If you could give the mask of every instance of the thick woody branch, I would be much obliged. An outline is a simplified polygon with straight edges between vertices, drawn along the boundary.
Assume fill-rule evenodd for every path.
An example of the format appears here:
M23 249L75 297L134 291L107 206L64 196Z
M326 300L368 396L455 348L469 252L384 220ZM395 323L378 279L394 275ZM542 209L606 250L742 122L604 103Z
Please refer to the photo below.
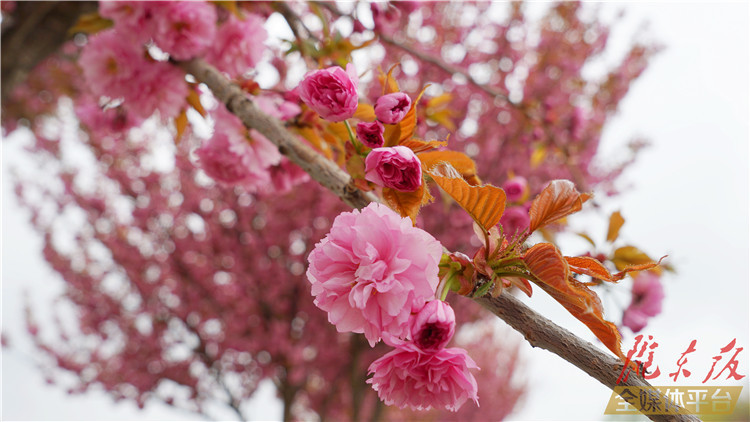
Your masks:
M195 59L190 61L176 63L183 69L194 76L198 81L203 83L213 92L214 96L226 106L229 111L239 117L245 126L256 130L267 138L278 147L279 151L304 170L315 180L338 196L346 203L354 208L360 209L378 200L373 194L362 191L355 186L349 175L335 164L304 143L286 129L281 121L262 112L247 95L244 91L230 81L216 69L200 59Z
M211 66L200 60L194 60L178 64L209 87L217 98L227 106L228 110L238 116L248 128L254 128L277 145L282 153L299 165L315 179L356 209L378 200L372 194L362 192L352 184L349 175L332 162L313 150L286 130L280 121L264 114L253 103L242 90ZM615 386L623 367L623 362L601 351L592 344L581 339L537 313L509 294L505 292L496 298L484 297L475 300L525 336L531 346L543 348L560 356L612 390ZM688 415L650 415L654 421L696 421L695 417ZM646 380L631 372L627 381L618 385L647 387L651 385Z
M616 386L645 387L652 387L647 381L631 370L626 381L617 382L624 366L622 361L600 350L590 343L585 341L537 313L506 291L496 298L487 296L475 299L479 303L525 336L526 340L534 347L539 347L556 354L577 367L612 390ZM698 421L699 419L691 415L646 415L654 421ZM669 398L661 396L662 403L666 402Z

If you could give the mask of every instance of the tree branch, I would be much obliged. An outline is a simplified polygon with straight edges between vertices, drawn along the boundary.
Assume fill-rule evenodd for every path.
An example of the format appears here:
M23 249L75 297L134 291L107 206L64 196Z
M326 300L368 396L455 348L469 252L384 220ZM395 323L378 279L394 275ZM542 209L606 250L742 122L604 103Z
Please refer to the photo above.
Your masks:
M366 206L371 202L378 202L377 198L371 193L362 191L355 186L349 175L335 164L298 139L295 135L286 130L281 121L262 112L258 108L238 86L230 82L226 77L213 67L200 59L194 59L189 61L176 63L183 69L191 74L199 81L207 85L217 99L223 103L229 111L239 117L245 126L257 130L278 147L280 152L308 173L315 180L338 196L346 203L354 208L360 209Z
M242 90L211 66L199 59L177 64L196 77L198 81L206 84L218 99L248 127L257 130L279 147L280 152L299 165L314 178L353 207L360 208L378 200L370 193L362 192L351 183L350 176L332 162L313 150L286 130L280 121L261 112ZM558 355L612 390L617 384L617 379L623 368L623 362L604 353L590 343L583 340L534 311L508 293L504 292L498 298L484 297L475 300L523 335L533 347L540 347ZM655 421L694 421L699 420L691 415L647 415ZM627 381L618 385L649 387L649 383L641 377L631 373Z

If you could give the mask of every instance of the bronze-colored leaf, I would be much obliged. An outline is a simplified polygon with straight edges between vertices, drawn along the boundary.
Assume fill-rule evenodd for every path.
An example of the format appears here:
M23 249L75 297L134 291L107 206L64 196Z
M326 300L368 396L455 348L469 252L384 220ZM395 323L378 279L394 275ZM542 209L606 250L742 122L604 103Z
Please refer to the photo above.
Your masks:
M635 246L624 246L615 250L611 259L617 269L622 271L627 268L639 265L648 265L655 261ZM653 271L660 274L662 269L655 267Z
M573 272L590 276L601 280L613 282L621 280L622 277L618 278L614 278L604 265L596 259L591 257L584 256L582 257L565 257L566 262L568 263L569 267Z
M566 261L554 245L547 243L541 243L531 247L524 255L523 259L531 273L535 276L537 284L568 310L571 314L582 322L602 341L605 346L619 357L624 360L624 356L621 350L621 337L616 326L603 318L603 309L599 297L584 285L570 276L570 270Z
M488 231L498 223L504 211L506 195L502 189L491 185L477 186L471 186L464 180L459 172L448 163L441 162L427 172L443 191L453 198L462 208L468 212L475 222Z
M176 130L175 143L179 143L188 125L188 121L185 109L182 109L179 114L175 117L174 122L175 128Z
M401 63L397 63L391 66L386 75L380 68L378 71L378 79L383 87L382 95L401 91L400 90L397 82L392 75L394 71Z
M195 88L191 86L188 93L187 99L187 103L197 111L201 116L205 118L207 116L207 112L201 104L199 94Z
M75 25L71 27L68 31L69 36L79 33L83 33L89 35L91 35L113 26L113 21L103 17L97 12L93 12L81 15Z
M431 198L429 190L425 188L424 182L418 189L412 192L403 192L389 188L383 188L383 197L388 205L403 217L409 217L414 225L416 222L416 218L422 205L428 202Z
M608 230L607 237L607 242L614 242L617 238L619 234L620 229L625 221L620 212L617 211L612 213L610 217Z
M423 169L430 169L442 162L448 163L455 169L456 169L463 178L468 180L476 175L476 164L468 155L456 151L444 150L442 151L433 151L420 153L418 156L422 164Z
M357 108L353 117L359 119L363 121L370 122L374 121L376 118L373 106L369 104L363 103L359 103Z
M409 148L416 154L417 154L437 148L446 146L448 142L444 141L433 140L431 141L425 141L414 138L411 138L401 142L400 145L405 146Z
M417 97L412 103L410 109L404 117L398 124L400 128L399 144L401 144L412 137L416 128L417 121L416 110L420 100L429 85L425 85Z
M530 218L530 226L529 231L532 232L541 227L581 210L582 204L588 200L592 195L584 193L579 193L576 189L573 183L567 180L554 180L548 184L540 194L533 201L529 212Z

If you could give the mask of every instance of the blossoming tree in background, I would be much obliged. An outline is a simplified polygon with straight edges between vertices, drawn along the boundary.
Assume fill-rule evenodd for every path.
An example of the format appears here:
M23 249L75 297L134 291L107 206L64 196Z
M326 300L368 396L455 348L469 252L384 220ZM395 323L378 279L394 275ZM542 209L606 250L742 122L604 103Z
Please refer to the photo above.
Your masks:
M620 373L591 365L589 355L623 364L617 325L606 320L594 286L637 272L631 304L621 323L637 331L658 311L662 296L657 263L634 246L613 247L624 221L618 213L611 215L606 250L565 257L555 244L555 234L566 232L564 218L582 209L594 189L613 195L615 180L631 159L616 168L602 169L594 161L602 129L655 48L638 44L603 78L584 78L582 68L605 49L608 29L595 19L584 20L578 3L555 4L540 23L528 22L521 3L508 4L504 20L491 20L490 3L361 3L145 2L57 3L53 16L29 3L3 2L3 129L6 134L24 125L31 130L30 157L40 164L34 179L18 178L17 196L32 212L32 223L44 237L44 258L66 281L65 301L75 309L76 333L61 324L53 340L30 308L26 321L33 339L58 368L78 375L72 393L100 385L115 397L145 404L150 398L205 414L217 400L247 419L247 402L264 379L273 382L284 407L284 419L446 419L501 419L512 411L525 387L516 379L518 346L504 341L493 312L538 344L570 360L610 387ZM518 291L532 296L531 282L547 292L588 327L617 358L605 356L558 327L552 327L511 295ZM44 49L22 51L24 31L18 30L29 19L61 19L69 17L73 40ZM294 36L277 47L268 46L270 22L286 22Z

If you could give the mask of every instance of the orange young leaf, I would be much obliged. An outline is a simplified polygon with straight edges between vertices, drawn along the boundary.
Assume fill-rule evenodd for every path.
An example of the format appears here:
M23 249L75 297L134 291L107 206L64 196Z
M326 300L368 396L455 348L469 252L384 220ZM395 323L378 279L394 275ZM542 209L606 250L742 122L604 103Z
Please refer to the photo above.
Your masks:
M175 117L174 121L176 132L175 143L179 143L186 129L187 129L188 121L185 109L182 109L179 114Z
M502 189L491 185L477 186L470 186L450 164L443 162L438 164L427 172L441 189L454 199L481 227L488 231L498 223L504 211L506 195Z
M467 154L455 151L446 150L442 151L433 151L420 153L418 156L422 164L423 169L430 169L442 162L448 163L459 172L462 177L467 180L476 176L476 164Z
M359 119L363 121L370 122L374 121L376 118L373 106L369 104L363 103L359 103L357 108L353 117Z
M70 36L79 33L84 33L88 35L92 35L113 26L113 21L103 17L97 12L93 12L81 15L75 25L68 30L68 35Z
M524 254L523 259L529 269L536 279L536 283L569 311L572 315L585 324L608 349L624 360L624 356L621 350L621 337L616 326L603 318L603 309L599 297L591 290L570 276L570 270L566 261L554 245L547 243L541 243L533 246Z
M615 250L611 259L617 269L621 271L625 270L627 268L632 268L635 266L653 264L653 259L636 247L632 246L624 246ZM661 269L657 267L652 267L654 272L661 274Z
M424 182L418 189L412 192L403 192L389 188L383 188L383 197L388 205L403 217L409 217L414 225L416 222L416 218L422 205L427 203L432 199L428 189L425 188Z
M610 217L608 230L607 237L607 242L614 242L617 238L619 234L620 229L625 221L620 212L617 211L612 213Z
M564 257L571 271L580 274L588 275L592 277L606 281L613 282L621 280L624 276L618 278L613 276L602 263L596 259L591 257L584 256L582 257Z
M191 86L188 93L187 99L187 103L197 111L204 119L207 115L207 113L200 101L199 95L197 91L194 86Z
M404 117L398 124L400 129L399 134L399 139L398 144L402 144L406 140L411 138L414 134L417 122L416 109L419 102L429 84L424 86L420 93L418 94L417 98L413 101L410 109Z
M592 195L584 193L582 194L577 191L573 183L567 180L553 180L533 201L529 212L530 218L530 225L529 232L533 232L538 228L546 225L581 210L583 205Z
M383 87L382 95L400 91L398 84L395 79L392 75L394 71L401 63L397 63L392 65L387 74L383 73L382 69L377 69L379 70L378 79Z
M431 141L425 141L414 138L410 138L400 143L400 145L405 146L411 149L416 154L424 152L433 149L446 146L448 142L444 141L433 140Z

